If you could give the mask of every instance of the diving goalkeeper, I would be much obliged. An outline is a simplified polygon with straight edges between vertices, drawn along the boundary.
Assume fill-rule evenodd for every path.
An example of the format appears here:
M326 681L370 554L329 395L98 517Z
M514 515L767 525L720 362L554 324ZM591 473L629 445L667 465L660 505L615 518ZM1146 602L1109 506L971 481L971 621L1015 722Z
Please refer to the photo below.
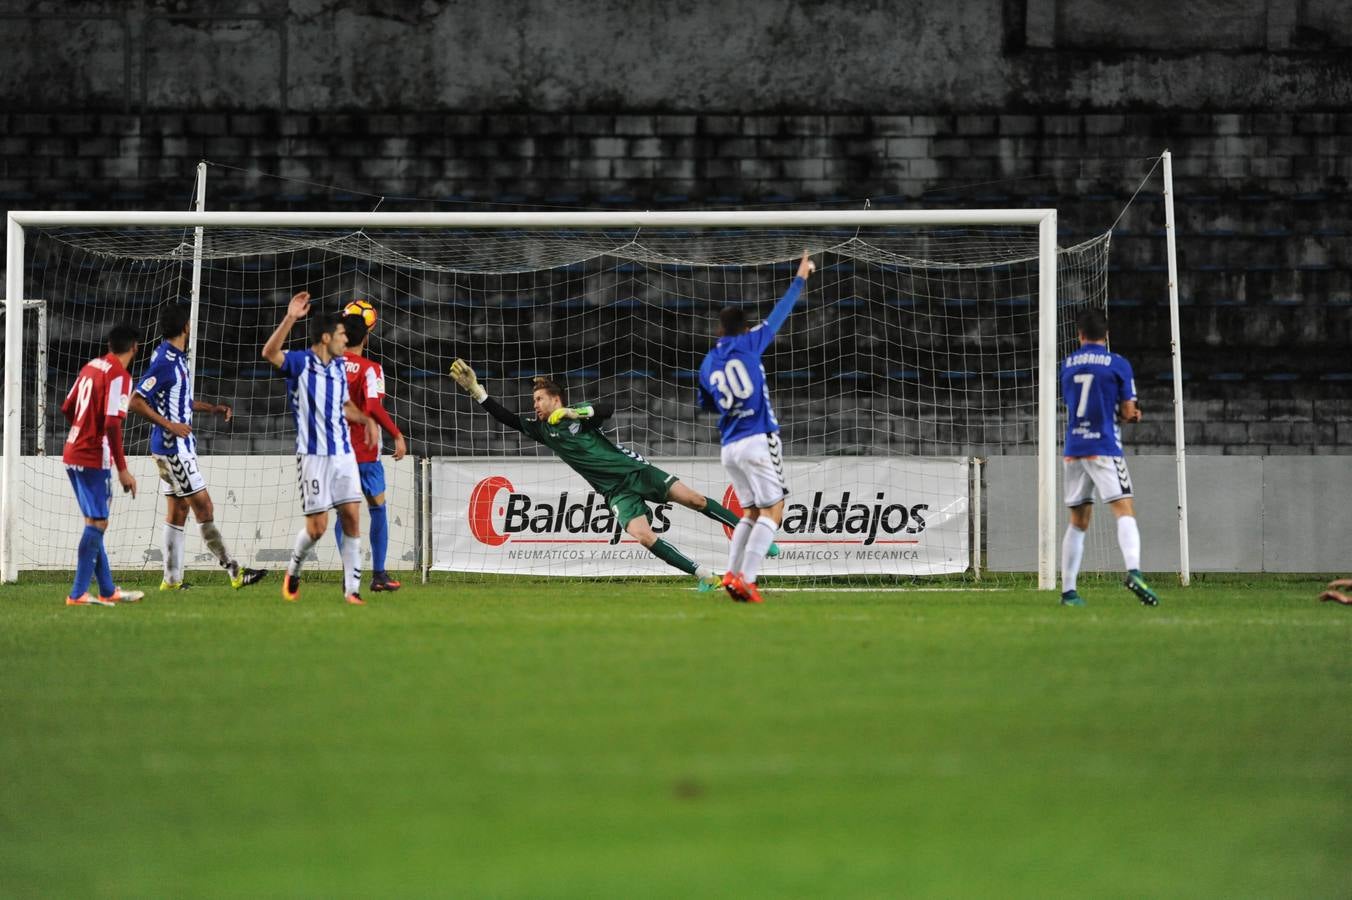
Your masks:
M601 494L624 530L659 559L699 580L699 591L709 591L721 587L721 574L698 564L654 532L651 526L652 513L647 503L675 502L729 527L735 527L739 519L719 502L701 495L631 450L617 445L601 432L601 425L615 413L609 403L565 405L563 388L550 378L536 376L533 383L534 418L515 415L489 396L471 367L461 359L455 359L450 370L451 377L496 420L546 446Z

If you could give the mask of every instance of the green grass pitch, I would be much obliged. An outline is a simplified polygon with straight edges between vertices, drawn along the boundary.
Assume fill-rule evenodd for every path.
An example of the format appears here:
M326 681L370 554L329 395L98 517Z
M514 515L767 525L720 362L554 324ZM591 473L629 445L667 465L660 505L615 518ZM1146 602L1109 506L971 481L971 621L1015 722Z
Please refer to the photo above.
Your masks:
M763 607L740 605L665 584L498 582L411 586L357 609L341 604L336 582L308 583L298 605L281 602L276 578L235 593L215 574L188 595L151 595L137 607L65 608L63 582L0 586L0 894L8 896L1134 897L1349 896L1352 874L1352 609L1316 602L1316 580L1205 580L1187 590L1163 587L1163 606L1148 610L1115 584L1088 582L1086 609L1065 609L1037 591L773 592Z

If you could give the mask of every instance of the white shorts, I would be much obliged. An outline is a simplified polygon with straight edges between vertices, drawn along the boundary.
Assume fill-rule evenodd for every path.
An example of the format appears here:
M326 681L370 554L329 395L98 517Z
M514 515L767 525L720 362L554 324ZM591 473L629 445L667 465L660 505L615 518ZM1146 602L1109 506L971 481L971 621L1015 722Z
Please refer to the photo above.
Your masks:
M789 493L783 470L782 443L778 433L753 435L722 446L721 461L728 473L737 497L743 508L768 508L783 500Z
M205 490L207 486L198 464L195 449L185 446L186 441L179 440L174 454L153 454L162 482L162 494L166 496L185 498Z
M1100 500L1107 503L1133 496L1132 484L1124 457L1098 456L1095 457L1068 458L1063 461L1065 506L1075 507L1094 502L1095 491Z
M358 469L354 454L332 456L320 455L297 455L297 469L303 513L307 516L325 512L338 506L361 501L363 497Z

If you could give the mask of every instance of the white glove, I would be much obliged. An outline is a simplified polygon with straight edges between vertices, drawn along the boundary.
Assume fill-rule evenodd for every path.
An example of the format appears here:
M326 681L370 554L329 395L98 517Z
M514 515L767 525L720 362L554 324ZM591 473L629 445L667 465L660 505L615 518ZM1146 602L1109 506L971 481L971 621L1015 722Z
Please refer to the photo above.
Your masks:
M483 402L488 396L487 392L478 381L477 376L473 369L462 360L457 358L452 363L450 369L450 375L457 384L463 389L477 402Z

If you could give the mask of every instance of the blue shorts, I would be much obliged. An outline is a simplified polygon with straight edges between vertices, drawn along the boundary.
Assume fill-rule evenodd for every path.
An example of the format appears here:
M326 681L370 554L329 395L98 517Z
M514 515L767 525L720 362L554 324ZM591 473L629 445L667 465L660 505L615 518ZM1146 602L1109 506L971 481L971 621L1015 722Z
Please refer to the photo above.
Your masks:
M358 463L358 469L362 492L368 498L383 494L386 490L385 474L383 463L378 460L372 462Z
M87 518L97 520L105 520L109 518L109 509L111 497L111 470L107 469L67 465L67 472L83 515Z

